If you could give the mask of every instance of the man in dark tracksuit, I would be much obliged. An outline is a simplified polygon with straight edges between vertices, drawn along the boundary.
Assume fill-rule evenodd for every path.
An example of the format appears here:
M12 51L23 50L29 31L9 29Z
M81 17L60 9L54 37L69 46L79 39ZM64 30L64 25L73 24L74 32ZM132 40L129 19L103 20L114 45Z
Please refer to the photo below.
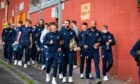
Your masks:
M134 45L131 50L131 52L130 52L133 57L137 63L137 65L139 68L139 81L140 79L140 38Z
M30 49L32 46L31 36L32 30L29 26L30 22L31 21L27 20L26 19L25 26L23 26L20 30L19 35L20 39L19 44L19 49L20 59L18 60L22 60L23 52L25 48L25 61L24 68L27 68L27 65L30 65Z
M73 30L69 27L70 23L70 20L66 20L65 23L65 28L62 28L60 31L61 37L64 41L63 50L64 55L63 56L63 78L62 82L65 83L66 81L67 67L68 63L69 65L69 77L68 82L71 82L69 83L73 82L72 76L73 70L73 63L74 57L75 55L76 57L75 52L74 50L70 50L69 44L70 46L70 40L71 40L76 37L76 33L73 31L75 30Z
M7 62L10 63L12 62L12 58L13 50L12 44L14 43L14 29L10 28L10 23L8 23L7 26L7 28L3 30L2 35L2 39L4 51L4 57Z
M60 45L59 47L60 35L58 31L57 32L58 28L56 24L52 24L51 27L51 32L47 33L44 38L44 42L43 40L44 45L48 47L48 51L46 51L45 55L47 55L46 58L46 73L47 71L46 78L46 82L49 82L50 80L50 74L51 66L53 63L53 73L52 84L57 84L56 79L57 75L58 63L59 57L58 52L62 51L61 50Z
M21 27L22 29L22 21L19 21L17 27L13 30L15 30L14 43L13 45L14 49L13 50L14 54L14 58L15 62L14 60L14 65L18 65L17 64L19 65L21 64L18 64L19 56L19 51L18 47L19 49L18 44L19 46L18 39L19 41L18 36L20 29Z
M91 23L91 28L88 29L88 39L87 37L88 42L87 40L88 46L88 50L86 58L86 74L87 84L91 83L89 81L89 75L91 67L91 60L94 59L94 63L96 75L96 82L94 83L99 84L101 82L100 79L100 72L99 65L100 59L99 52L99 48L101 41L101 32L96 29L96 23L97 22L93 21Z
M103 30L101 35L102 39L101 50L102 55L102 59L103 65L102 64L103 68L102 66L103 72L103 77L104 75L103 80L103 81L107 81L108 79L107 73L109 72L112 67L113 63L112 48L111 48L114 44L115 46L115 40L113 35L109 32L108 31L108 26L107 25L103 25L103 29L101 30Z
M41 19L40 18L39 25L37 28L36 41L36 45L38 46L36 46L38 51L37 55L38 59L40 56L40 62L42 66L41 68L43 68L41 69L45 68L45 59L43 59L44 55L43 57L44 53L44 50L43 43L40 42L40 40L41 34L44 29L44 21L45 20Z
M87 33L88 28L88 25L85 21L82 25L83 30L80 32L78 36L80 48L81 48L80 55L80 78L83 79L84 77L84 73L83 75L84 69L84 67L85 59L87 55L87 51L88 45L87 47L88 42L87 44L88 32Z
M4 53L4 58L6 62L8 60L7 51L8 46L6 40L7 40L7 36L6 36L8 31L7 28L4 28L2 32L2 41Z
M31 54L32 60L32 64L35 64L36 60L37 62L36 56L37 58L37 54L36 41L36 36L37 30L35 25L31 28L33 28L32 31L32 47Z

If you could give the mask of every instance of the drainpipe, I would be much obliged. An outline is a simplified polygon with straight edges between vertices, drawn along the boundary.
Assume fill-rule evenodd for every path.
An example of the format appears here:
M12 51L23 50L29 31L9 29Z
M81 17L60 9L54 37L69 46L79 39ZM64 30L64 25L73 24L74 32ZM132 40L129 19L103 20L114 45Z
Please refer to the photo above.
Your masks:
M58 5L58 29L60 30L62 26L62 9L61 0L59 0Z
M5 0L5 21L8 22L8 12L9 0Z

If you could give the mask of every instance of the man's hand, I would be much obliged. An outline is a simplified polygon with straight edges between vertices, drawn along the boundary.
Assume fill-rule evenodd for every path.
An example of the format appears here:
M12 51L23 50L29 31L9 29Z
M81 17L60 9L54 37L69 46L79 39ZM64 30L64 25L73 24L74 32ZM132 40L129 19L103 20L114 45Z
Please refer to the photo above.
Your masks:
M50 43L50 45L53 44L53 40L51 40Z
M93 47L96 49L99 47L100 43L95 43L95 45Z
M32 44L30 44L30 48L32 48Z
M140 55L140 50L137 50L137 55Z
M38 46L37 51L40 51L40 48Z
M12 43L12 47L14 47L15 43Z
M77 47L77 50L80 51L82 49L79 47Z
M106 45L110 45L110 42L106 42Z
M60 52L61 50L61 48L57 48L59 49L56 51Z
M89 47L86 45L84 45L84 49L87 49Z
M2 42L3 45L5 45L5 42Z
M109 42L111 43L112 41L110 38Z
M19 41L16 41L16 44L19 44Z

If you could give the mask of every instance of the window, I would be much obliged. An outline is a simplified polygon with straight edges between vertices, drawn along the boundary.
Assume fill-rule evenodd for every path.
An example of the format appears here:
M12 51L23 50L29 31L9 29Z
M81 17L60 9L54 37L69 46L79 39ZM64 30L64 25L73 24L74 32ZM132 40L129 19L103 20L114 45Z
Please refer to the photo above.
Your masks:
M30 4L33 6L36 6L34 5L39 4L39 0L30 0Z

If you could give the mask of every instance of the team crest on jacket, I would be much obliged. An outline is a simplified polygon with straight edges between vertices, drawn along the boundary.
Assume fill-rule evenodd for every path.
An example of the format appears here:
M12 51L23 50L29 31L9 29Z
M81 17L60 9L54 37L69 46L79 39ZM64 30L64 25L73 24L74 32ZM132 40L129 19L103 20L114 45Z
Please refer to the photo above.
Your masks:
M52 38L52 35L49 37Z
M88 34L91 36L91 33Z
M84 35L85 34L82 34L82 38Z
M63 34L66 35L66 33Z
M73 35L73 32L69 33L72 35Z
M97 34L96 32L96 36L99 36L98 32Z
M103 38L105 38L105 35L103 35Z
M57 39L59 39L59 36L57 36Z
M107 37L110 39L111 37L112 36Z
M12 32L11 30L10 33Z

